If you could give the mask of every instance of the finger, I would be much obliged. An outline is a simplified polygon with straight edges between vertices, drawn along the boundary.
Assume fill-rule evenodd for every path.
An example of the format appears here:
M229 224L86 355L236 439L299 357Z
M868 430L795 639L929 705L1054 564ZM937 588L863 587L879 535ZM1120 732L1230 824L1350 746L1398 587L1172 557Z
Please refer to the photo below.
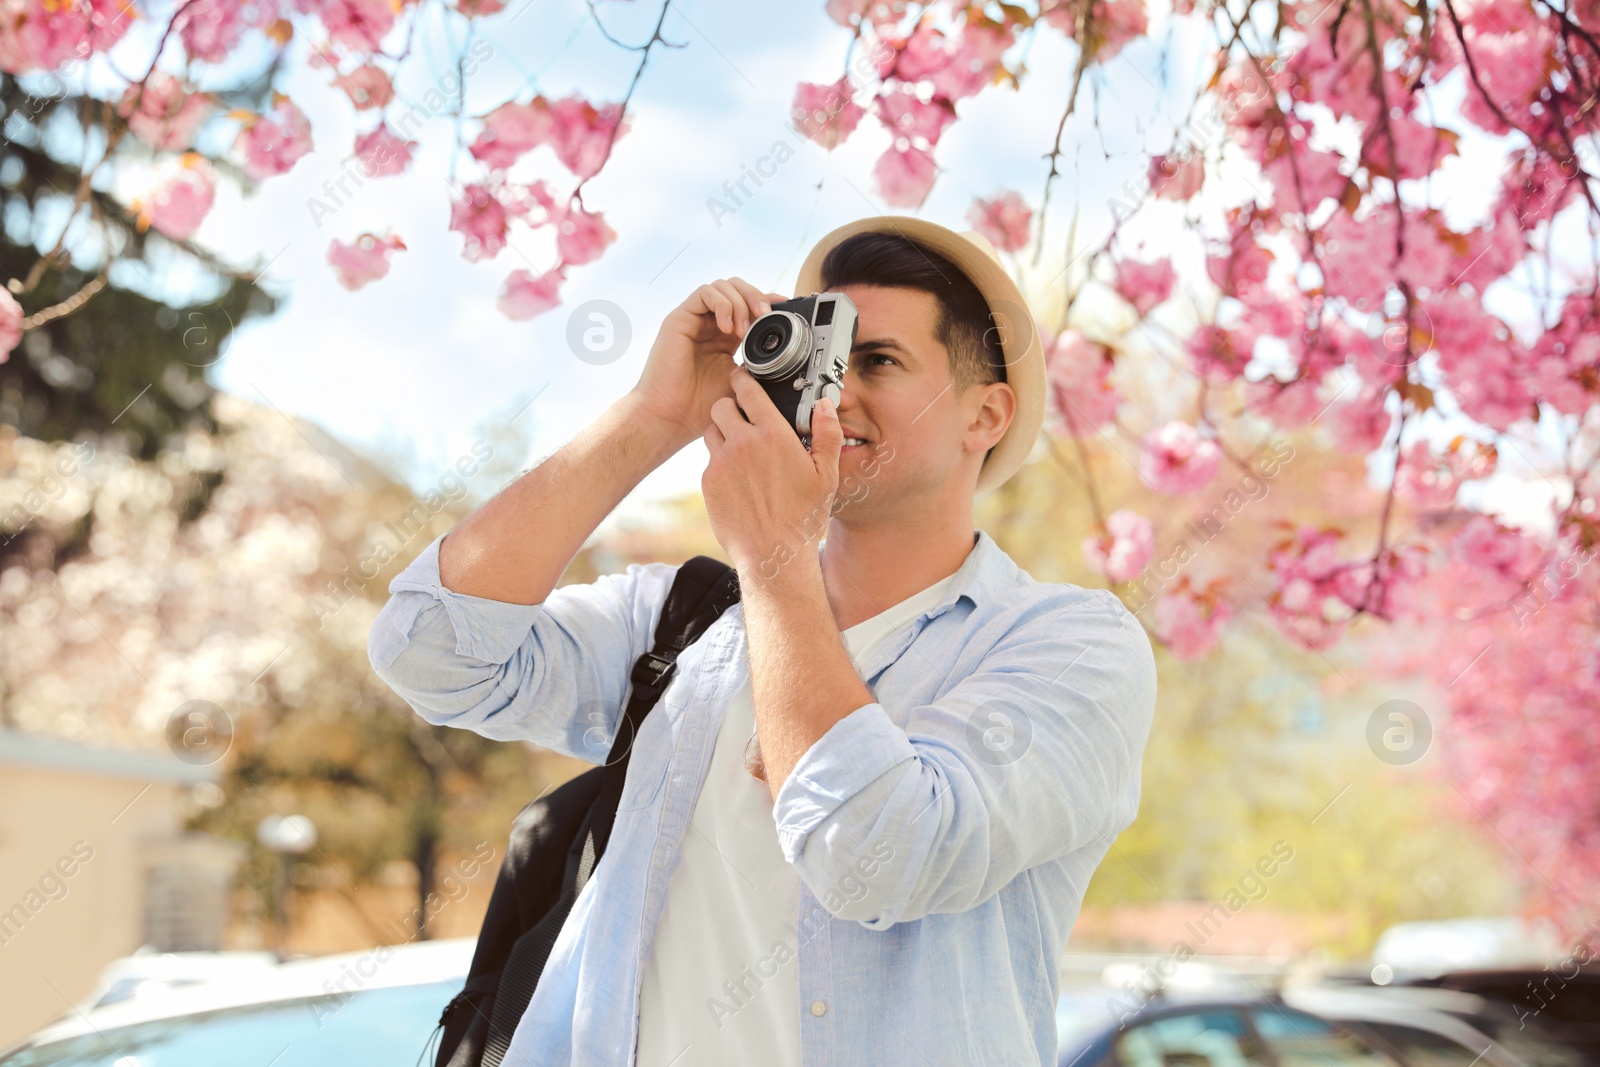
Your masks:
M758 288L743 279L735 277L729 280L737 290L742 298L750 314L750 321L753 322L755 317L767 314L770 310L770 302Z
M725 331L742 336L748 330L750 323L750 311L746 304L744 295L730 280L720 279L710 284L727 300L731 310L732 324Z
M746 420L734 398L724 397L719 399L711 406L710 411L714 426L720 431L724 441L738 433L752 428Z
M819 471L836 476L842 445L843 434L832 399L825 397L812 408L811 442L811 453Z
M737 399L751 425L759 428L787 426L788 420L779 411L768 393L743 366L736 366L729 377Z
M720 454L725 447L726 439L720 428L713 421L704 428L702 436L713 456Z
M713 283L706 283L697 288L686 305L690 311L698 315L710 314L722 333L733 333L733 308L731 298Z

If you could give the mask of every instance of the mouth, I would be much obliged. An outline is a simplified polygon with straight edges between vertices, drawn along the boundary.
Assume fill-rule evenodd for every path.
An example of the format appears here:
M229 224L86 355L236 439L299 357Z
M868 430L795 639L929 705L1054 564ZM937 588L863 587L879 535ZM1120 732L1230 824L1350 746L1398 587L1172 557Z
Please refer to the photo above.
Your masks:
M863 447L868 443L865 439L847 436L843 440L842 451Z

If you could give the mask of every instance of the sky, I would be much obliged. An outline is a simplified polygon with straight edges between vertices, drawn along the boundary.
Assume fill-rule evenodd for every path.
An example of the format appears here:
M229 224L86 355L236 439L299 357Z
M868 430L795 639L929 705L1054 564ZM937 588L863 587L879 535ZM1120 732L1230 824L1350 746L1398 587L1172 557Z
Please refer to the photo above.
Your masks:
M1048 169L1044 160L1065 103L1074 50L1058 32L1046 31L1033 44L1022 92L992 88L963 102L935 154L944 172L920 210L889 208L876 195L870 170L890 138L871 116L833 154L802 138L786 123L798 81L832 82L844 73L849 33L825 17L821 4L761 5L695 0L672 6L661 34L680 48L654 48L630 104L631 121L604 170L584 187L585 205L602 212L619 237L596 262L569 270L563 306L525 323L509 320L494 306L505 277L513 269L554 265L553 239L523 229L494 261L470 263L461 257L462 236L448 230L454 124L444 112L424 126L413 167L405 175L367 180L346 152L373 119L355 111L327 73L295 63L279 86L309 114L316 149L288 173L265 182L245 200L226 188L196 237L240 264L266 265L261 284L285 298L277 315L241 326L214 369L217 386L309 419L360 449L415 455L406 474L419 491L435 483L487 423L509 423L531 435L529 462L555 451L634 385L664 316L702 283L737 275L768 291L790 292L804 254L828 229L870 214L913 214L964 231L972 199L1013 188L1037 204ZM596 103L621 101L639 58L602 37L582 3L557 2L516 9L481 22L494 53L470 82L466 112L480 116L507 98L581 93ZM351 240L364 231L398 233L406 243L387 277L352 293L339 286L325 257L329 239ZM574 307L604 299L623 309L632 341L617 361L597 367L575 357L565 337ZM1090 223L1122 181L1143 169L1141 145L1129 139L1120 166L1057 178L1052 196L1064 221L1076 194L1086 208L1080 236L1105 232ZM1107 96L1147 114L1155 109L1158 58L1153 47L1137 45L1098 75ZM708 453L697 441L648 478L618 512L697 489ZM419 103L464 42L429 34L399 85L402 98ZM731 203L724 186L782 143L793 155L729 215L710 209L710 198ZM660 8L655 4L613 3L598 6L610 34L629 44L647 40ZM573 181L546 150L537 150L511 171L520 181L543 175L562 191ZM480 175L476 162L461 149L453 162L456 187ZM331 215L311 203L333 204L340 173L354 175ZM468 121L461 140L469 144L477 127Z
M699 0L672 3L661 32L629 104L630 126L583 197L619 234L597 262L568 270L563 305L528 322L508 320L495 305L506 275L516 268L547 270L556 260L552 235L514 228L509 246L492 261L469 263L448 223L454 191L484 173L466 151L482 115L506 100L577 93L600 105L624 98L640 55L605 38L582 0L513 0L506 12L477 23L491 51L469 82L462 123L443 107L420 130L415 160L405 175L369 179L349 153L355 137L375 124L374 112L355 112L328 72L305 63L303 39L276 82L309 115L315 151L242 197L227 181L195 239L251 272L283 302L276 315L240 325L210 372L215 386L314 422L362 452L389 457L413 488L424 493L495 426L527 436L526 468L557 450L634 386L664 316L702 283L737 275L766 291L791 292L804 253L831 228L871 214L912 214L962 231L972 201L1011 188L1037 209L1077 52L1058 31L1045 27L1019 54L1028 69L1020 90L993 86L962 102L935 152L942 173L920 209L890 208L877 196L870 170L890 138L871 115L832 153L800 137L787 122L797 82L831 83L844 74L849 33L826 17L820 3L769 5ZM1171 149L1207 52L1206 31L1155 13L1150 35L1092 70L1062 141L1065 149L1051 195L1044 262L1010 261L1030 298L1062 288L1061 266L1071 254L1099 245L1112 226L1112 200L1143 180L1150 155ZM453 70L465 23L425 3L412 57L401 72L391 124ZM1430 190L1454 226L1470 225L1494 191L1480 176L1502 163L1504 147L1469 136ZM1173 257L1182 275L1202 268L1176 203L1152 200L1126 225L1119 248L1143 258ZM325 257L330 240L350 241L365 232L398 234L406 243L387 276L353 293L339 286ZM616 360L600 366L577 358L567 336L577 310L598 299L619 308L631 340ZM697 441L644 480L613 519L649 516L651 502L697 491L708 453ZM1535 514L1550 491L1507 454L1506 473L1480 501ZM630 45L648 40L661 6L612 0L596 6L610 36ZM787 161L728 214L726 184L783 145ZM512 168L517 182L544 177L561 196L574 181L544 148ZM1250 178L1227 168L1202 193L1215 206L1249 195ZM208 88L264 58L259 50L227 68L200 72ZM129 200L150 177L131 167L119 175L118 194ZM220 121L207 131L231 140L233 124Z

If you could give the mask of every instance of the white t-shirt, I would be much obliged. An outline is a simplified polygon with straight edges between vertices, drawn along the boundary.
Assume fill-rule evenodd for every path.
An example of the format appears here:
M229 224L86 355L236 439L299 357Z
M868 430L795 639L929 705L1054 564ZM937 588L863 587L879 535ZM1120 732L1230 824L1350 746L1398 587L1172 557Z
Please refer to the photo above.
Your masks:
M708 772L669 883L664 909L642 974L636 1067L747 1067L800 1067L800 1009L797 973L798 875L780 853L768 784L748 774L743 755L756 721L748 681L731 699L720 725ZM955 574L841 633L859 673L866 655L881 638L940 601Z

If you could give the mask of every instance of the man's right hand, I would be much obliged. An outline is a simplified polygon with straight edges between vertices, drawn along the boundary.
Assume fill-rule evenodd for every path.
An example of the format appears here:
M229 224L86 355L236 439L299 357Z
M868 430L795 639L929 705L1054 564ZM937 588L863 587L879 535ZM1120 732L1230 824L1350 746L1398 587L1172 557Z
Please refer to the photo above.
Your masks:
M642 412L661 421L674 437L689 442L698 439L711 421L710 408L718 399L735 395L729 379L736 364L733 357L754 320L770 310L770 304L788 299L780 294L765 293L738 277L703 284L667 316L648 355L646 365L632 393Z

